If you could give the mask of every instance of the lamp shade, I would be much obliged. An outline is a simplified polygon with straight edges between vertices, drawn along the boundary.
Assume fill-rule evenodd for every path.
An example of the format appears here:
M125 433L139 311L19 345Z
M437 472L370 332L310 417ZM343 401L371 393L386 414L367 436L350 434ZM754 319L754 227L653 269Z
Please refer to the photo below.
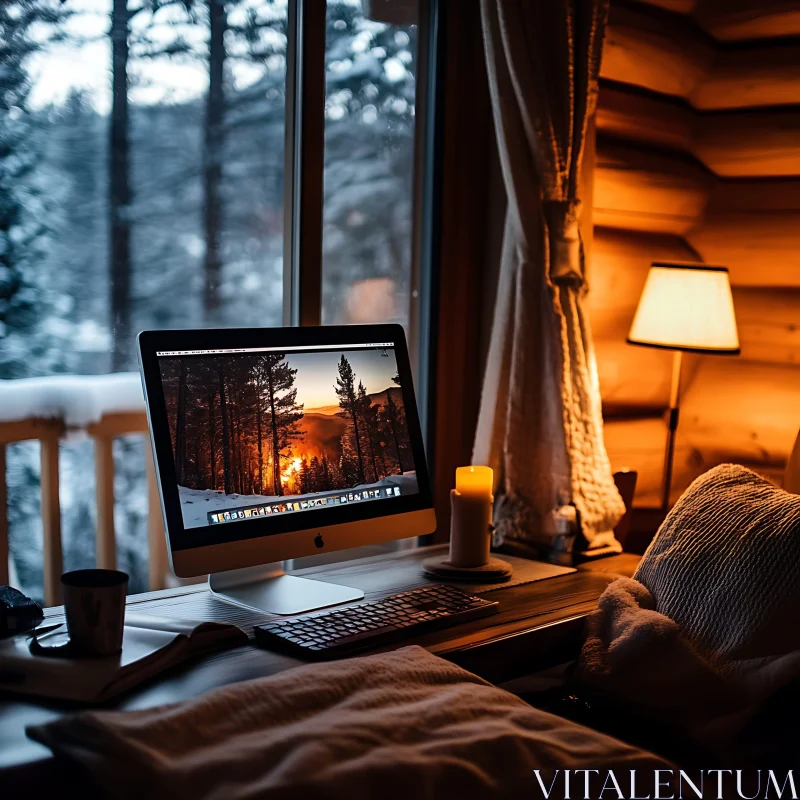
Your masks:
M674 263L653 263L648 274L627 341L633 344L696 352L734 355L740 353L737 327L727 268L702 265Z

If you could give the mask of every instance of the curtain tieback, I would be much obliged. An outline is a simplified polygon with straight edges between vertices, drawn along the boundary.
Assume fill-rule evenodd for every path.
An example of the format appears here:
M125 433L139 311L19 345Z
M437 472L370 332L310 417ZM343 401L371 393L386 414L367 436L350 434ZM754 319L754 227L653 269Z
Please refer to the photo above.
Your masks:
M550 253L549 276L551 283L558 285L566 285L581 286L584 280L583 252L579 226L579 217L581 204L579 200L569 201L545 201L544 206L545 217L548 229Z

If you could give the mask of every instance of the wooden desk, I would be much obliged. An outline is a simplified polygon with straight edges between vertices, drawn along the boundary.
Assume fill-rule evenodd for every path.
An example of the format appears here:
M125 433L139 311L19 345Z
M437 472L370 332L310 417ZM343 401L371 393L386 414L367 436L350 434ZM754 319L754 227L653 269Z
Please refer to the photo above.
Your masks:
M410 639L393 647L417 644L497 684L575 658L580 647L585 616L595 608L598 597L615 576L606 572L592 572L585 567L577 572L521 585L503 586L477 593L499 600L500 610L497 615ZM257 648L252 644L185 663L114 703L111 707L125 709L143 708L181 700L229 683L270 675L302 663L298 659ZM47 749L25 737L26 725L44 723L77 709L76 705L21 700L7 695L0 699L0 787L24 787L25 792L53 785L61 768ZM367 600L376 599L426 583L419 564L425 558L443 551L444 545L303 570L296 573L363 589ZM255 614L212 598L203 584L133 596L127 601L138 610L190 619L224 618L246 627L275 617ZM62 609L47 609L47 618L58 618ZM603 567L611 568L611 559L606 559ZM627 572L628 563L619 564Z

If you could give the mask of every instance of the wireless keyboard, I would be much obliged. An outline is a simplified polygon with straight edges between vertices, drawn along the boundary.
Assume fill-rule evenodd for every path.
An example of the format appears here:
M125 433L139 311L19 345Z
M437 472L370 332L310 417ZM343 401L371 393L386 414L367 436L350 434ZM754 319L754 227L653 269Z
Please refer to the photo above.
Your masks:
M415 636L432 629L449 626L497 613L498 601L488 601L450 586L438 584L400 593L381 600L338 609L329 609L293 619L255 626L254 632L257 644L266 649L281 650L314 659L332 659L401 639Z

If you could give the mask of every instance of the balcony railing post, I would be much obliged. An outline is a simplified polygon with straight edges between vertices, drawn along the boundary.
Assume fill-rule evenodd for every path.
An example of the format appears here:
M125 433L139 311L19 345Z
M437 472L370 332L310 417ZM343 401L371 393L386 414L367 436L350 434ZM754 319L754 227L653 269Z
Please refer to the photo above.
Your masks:
M148 521L147 528L149 561L148 562L148 584L151 591L165 588L168 565L165 534L161 512L161 506L150 439L146 437L145 448L148 506Z
M61 601L61 576L63 569L63 563L61 529L61 517L59 497L59 440L57 434L44 436L40 441L41 479L41 499L43 530L44 598L46 606L60 605Z
M9 584L9 531L7 497L6 468L6 447L5 443L0 442L0 585Z
M117 562L114 520L114 477L113 438L109 436L98 436L94 436L95 460L95 480L97 519L96 542L96 563L98 568L109 569L116 569Z

